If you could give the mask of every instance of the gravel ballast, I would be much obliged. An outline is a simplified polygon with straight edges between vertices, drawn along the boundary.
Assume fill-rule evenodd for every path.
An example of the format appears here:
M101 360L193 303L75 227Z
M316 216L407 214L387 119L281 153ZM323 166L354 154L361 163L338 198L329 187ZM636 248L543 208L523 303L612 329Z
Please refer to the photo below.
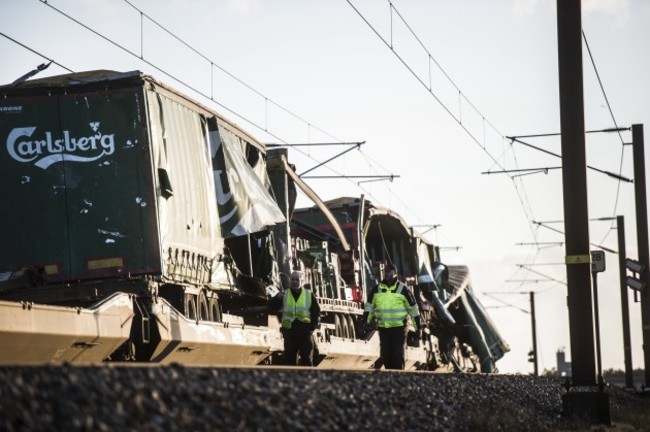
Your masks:
M65 366L0 367L0 431L91 430L95 431L140 430L156 431L235 430L265 431L310 430L329 431L350 430L451 431L502 430L533 431L556 430L563 420L561 415L563 387L558 379L520 375L468 375L371 371L355 372L328 370L271 368L192 368L176 366L148 367L107 365L82 367ZM611 404L627 396L620 390L611 392Z

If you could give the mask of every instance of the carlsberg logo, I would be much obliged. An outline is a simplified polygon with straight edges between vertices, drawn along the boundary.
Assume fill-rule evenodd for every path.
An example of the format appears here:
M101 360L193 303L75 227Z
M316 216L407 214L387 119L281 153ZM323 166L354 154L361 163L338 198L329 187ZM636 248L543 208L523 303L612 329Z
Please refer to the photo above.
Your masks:
M115 149L114 134L106 135L99 132L99 122L94 122L89 125L95 131L94 135L83 137L71 137L69 131L64 130L62 137L53 136L53 132L47 131L32 138L32 136L37 128L33 127L14 128L7 137L6 146L8 154L15 160L22 163L29 163L35 161L35 166L44 169L57 162L67 161L80 162L91 162L99 159L106 155L114 154Z

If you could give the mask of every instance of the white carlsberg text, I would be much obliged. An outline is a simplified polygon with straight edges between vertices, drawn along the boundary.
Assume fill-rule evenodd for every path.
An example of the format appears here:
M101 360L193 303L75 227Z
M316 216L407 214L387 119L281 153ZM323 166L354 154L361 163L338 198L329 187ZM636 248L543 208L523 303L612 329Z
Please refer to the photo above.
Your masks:
M63 137L55 137L52 132L47 131L33 138L36 127L13 128L7 137L6 146L9 156L18 162L25 163L33 162L40 168L45 169L54 163L63 161L84 162L89 162L97 160L104 156L113 154L115 150L114 134L103 134L98 132L93 135L81 137L71 137L69 130L63 130ZM95 123L93 129L97 129L99 124Z

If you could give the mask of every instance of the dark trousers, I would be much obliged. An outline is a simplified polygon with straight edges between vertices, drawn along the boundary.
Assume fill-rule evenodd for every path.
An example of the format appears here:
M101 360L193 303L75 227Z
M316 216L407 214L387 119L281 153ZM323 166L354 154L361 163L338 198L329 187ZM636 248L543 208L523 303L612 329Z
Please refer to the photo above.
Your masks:
M313 366L313 356L314 346L312 338L312 331L310 327L294 323L290 329L283 329L284 345L284 355L285 364L293 366L297 365L306 366Z
M405 366L405 351L406 331L404 326L399 327L387 328L379 327L380 345L380 355L385 369L398 369L403 370Z

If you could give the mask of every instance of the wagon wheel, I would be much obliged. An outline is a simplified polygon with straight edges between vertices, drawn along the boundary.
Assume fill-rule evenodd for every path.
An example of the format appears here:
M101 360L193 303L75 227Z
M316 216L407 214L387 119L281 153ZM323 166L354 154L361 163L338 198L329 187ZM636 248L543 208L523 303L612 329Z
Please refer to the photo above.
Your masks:
M340 319L341 325L341 337L346 338L350 338L350 331L348 321L346 315L342 314L341 315Z
M334 331L334 335L338 337L343 337L341 333L342 333L341 324L341 320L338 314L334 314L334 324L335 326Z
M222 318L221 311L219 303L218 298L214 297L208 300L210 312L211 320L215 322L222 322Z
M192 294L185 294L185 315L188 319L192 320L196 320L197 316L197 311L196 296Z
M353 316L349 315L346 316L348 323L348 328L349 332L348 334L350 339L355 340L356 338L356 333Z
M210 310L208 307L208 302L206 296L205 291L201 291L198 298L198 320L203 321L210 321Z

